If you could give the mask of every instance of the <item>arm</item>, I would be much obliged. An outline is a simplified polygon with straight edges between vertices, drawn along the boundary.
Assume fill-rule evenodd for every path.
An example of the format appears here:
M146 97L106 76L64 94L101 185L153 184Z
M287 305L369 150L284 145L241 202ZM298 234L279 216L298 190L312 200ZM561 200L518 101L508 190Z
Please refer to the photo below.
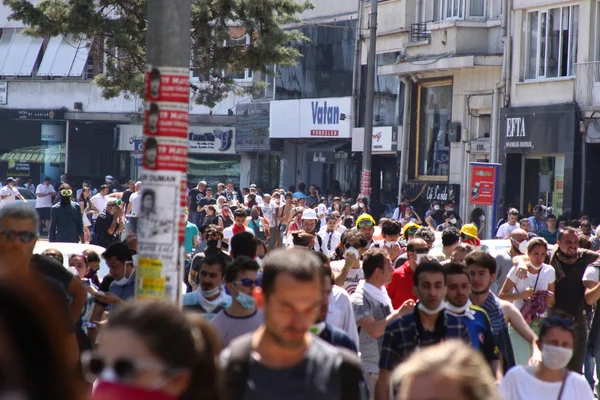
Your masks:
M17 190L16 196L26 203L27 203L27 201Z
M81 315L82 311L87 299L87 293L85 288L78 277L74 277L67 288L67 292L71 297L72 299L70 307L71 316L74 323L78 321Z
M192 240L193 244L193 248L196 248L197 247L199 243L199 239L197 234L195 235L194 236Z
M436 229L433 223L433 219L431 215L430 213L430 215L426 217L425 221L426 223L430 228L435 230Z
M399 309L394 311L384 319L379 321L375 321L372 315L368 315L364 317L357 322L361 329L364 329L370 337L376 339L384 335L387 326L389 322L413 310L416 304L413 300L407 300Z
M127 206L126 215L130 215L132 211L132 205L133 205L131 201L130 201Z
M422 225L422 220L419 215L415 212L413 212L413 214L416 220L416 222L418 225Z
M197 279L198 271L196 271L192 269L191 268L187 278L188 282L192 287L193 290L196 290L198 287Z
M223 222L223 218L219 218L218 221L218 225L222 230L225 229Z
M600 282L598 283L591 281L583 281L585 288L585 301L588 305L593 306L600 298Z
M379 375L375 387L375 400L390 400L390 390L389 386L390 384L391 370L380 368Z
M556 283L554 282L552 282L552 283L548 285L548 291L552 292L552 295L547 297L548 306L551 307L553 307L556 301L555 294L554 296Z
M355 261L357 261L353 254L350 253L346 255L346 257L345 262L343 267L338 274L335 274L334 279L334 283L339 286L343 288L348 273Z
M504 283L502 287L498 297L503 300L512 301L521 299L526 300L531 298L534 290L524 291L525 292L512 293L512 289L516 286L516 283L511 280L507 278Z
M94 303L90 317L90 322L98 324L103 318L105 310L105 306L101 305L97 303ZM92 346L95 346L98 333L98 327L88 327L88 336L91 342Z
M511 303L505 301L501 301L502 306L502 310L505 316L505 318L512 326L515 331L526 341L531 344L533 349L530 364L533 364L541 361L541 351L537 343L537 336L530 327L518 309Z

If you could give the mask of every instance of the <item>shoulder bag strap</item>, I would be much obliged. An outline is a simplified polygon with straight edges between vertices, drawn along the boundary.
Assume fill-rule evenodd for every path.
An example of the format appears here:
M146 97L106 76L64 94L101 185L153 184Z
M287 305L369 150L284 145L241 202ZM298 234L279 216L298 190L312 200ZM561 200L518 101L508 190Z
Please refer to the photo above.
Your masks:
M565 375L562 382L559 393L557 399L557 400L561 400L565 385L565 384L570 372L569 371L565 371Z

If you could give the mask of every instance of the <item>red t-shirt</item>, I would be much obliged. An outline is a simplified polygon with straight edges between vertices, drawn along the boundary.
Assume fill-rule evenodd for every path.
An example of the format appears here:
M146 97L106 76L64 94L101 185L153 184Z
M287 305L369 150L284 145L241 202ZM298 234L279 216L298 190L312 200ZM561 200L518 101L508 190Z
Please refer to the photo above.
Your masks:
M407 300L412 299L416 301L417 297L414 293L414 272L410 267L410 261L406 261L402 266L394 270L391 283L386 286L386 289L390 298L391 298L394 309L398 309Z

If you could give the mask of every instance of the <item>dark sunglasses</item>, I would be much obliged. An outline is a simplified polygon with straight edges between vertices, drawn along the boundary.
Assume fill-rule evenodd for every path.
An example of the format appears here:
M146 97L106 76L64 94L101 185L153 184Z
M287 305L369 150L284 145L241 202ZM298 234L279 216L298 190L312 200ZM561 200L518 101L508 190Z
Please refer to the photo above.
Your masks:
M373 222L369 220L363 220L358 223L358 227L361 228L366 226L370 227L374 226Z
M427 248L422 248L414 249L414 253L419 254L428 254L429 252L429 248L425 247Z
M259 259L264 259L266 256L266 254L261 254L259 255L258 256Z
M7 229L0 231L0 237L8 241L13 241L17 239L24 243L29 243L36 239L37 239L37 234L32 232L24 231L20 232Z
M261 283L257 280L246 279L242 279L242 280L232 282L235 284L240 284L245 287L259 286L259 283Z
M85 376L88 381L93 382L107 369L111 369L114 373L119 382L129 382L133 380L143 371L156 371L168 374L174 372L174 370L163 365L146 361L142 361L130 358L124 357L116 359L112 364L107 363L105 359L91 351L87 351L82 354L81 358L81 362Z

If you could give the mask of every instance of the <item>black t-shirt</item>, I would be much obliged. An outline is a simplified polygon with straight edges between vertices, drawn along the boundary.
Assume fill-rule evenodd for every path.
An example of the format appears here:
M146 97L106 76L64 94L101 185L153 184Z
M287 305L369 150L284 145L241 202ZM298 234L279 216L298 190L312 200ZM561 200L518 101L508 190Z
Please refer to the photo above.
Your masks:
M199 202L204 198L206 194L196 188L189 191L188 197L190 198L190 210L192 211L196 211Z
M587 267L597 261L599 256L597 253L587 250L580 250L578 260L573 264L563 264L554 253L552 256L550 263L557 271L555 290L555 297L556 301L553 310L559 310L568 314L574 317L581 317L585 308L585 302L584 297L585 291L585 287L582 283L582 278ZM561 277L559 270L564 271L564 277Z
M125 204L125 210L128 205L130 198L133 192L129 189L128 189L123 192L122 202Z
M439 225L443 224L445 221L444 216L445 212L444 208L436 211L431 214L432 218L435 222L436 226ZM460 220L460 217L456 211L452 211L457 221Z
M94 230L96 237L93 244L95 244L106 248L118 240L118 236L114 233L109 235L108 231L112 223L114 217L111 214L101 213L98 217L95 225Z

